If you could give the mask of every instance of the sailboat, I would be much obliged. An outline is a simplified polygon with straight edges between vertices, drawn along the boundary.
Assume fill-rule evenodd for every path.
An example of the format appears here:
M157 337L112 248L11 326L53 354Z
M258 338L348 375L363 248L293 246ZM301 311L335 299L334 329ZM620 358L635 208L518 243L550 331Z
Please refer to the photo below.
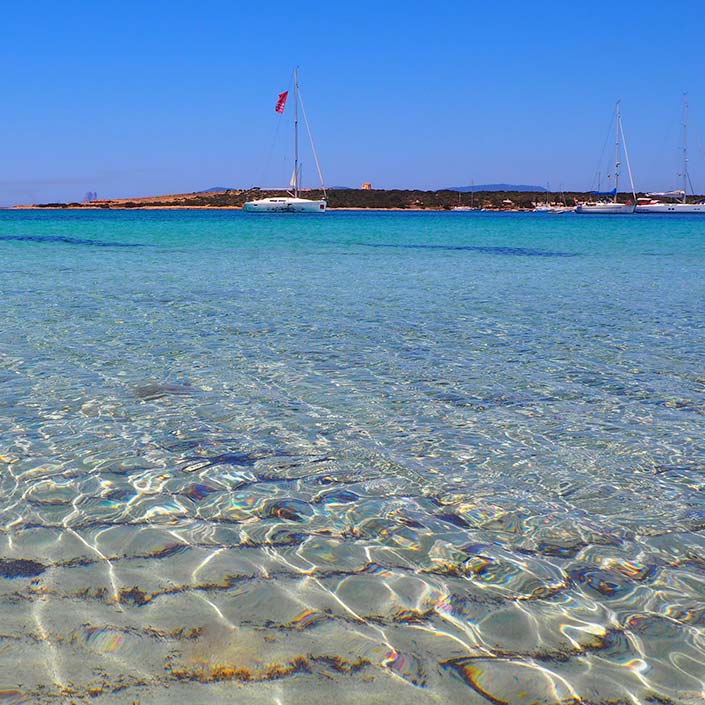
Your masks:
M683 185L682 189L673 191L647 193L648 199L641 199L637 202L636 213L656 213L705 214L705 203L687 203L687 193L690 180L688 169L688 133L687 129L688 117L688 105L687 94L683 94L683 141L682 145L683 157L683 166L682 171Z
M621 111L621 101L617 101L616 110L615 164L614 179L614 189L605 192L593 191L592 196L612 196L611 200L607 199L597 201L593 200L579 204L574 212L581 214L627 214L634 213L636 197L628 155L622 126ZM618 202L618 193L621 158L621 149L620 138L623 143L634 202L625 204Z
M326 193L316 151L314 146L299 89L297 68L295 66L294 71L294 166L290 184L290 189L285 197L273 197L249 201L243 204L243 211L254 213L325 213L327 206ZM310 141L323 192L324 198L319 200L305 199L300 196L300 179L298 127L299 104L302 111ZM283 114L288 95L287 91L279 94L275 109L276 113Z
M461 198L461 194L462 193L458 192L458 203L455 207L454 205L451 210L460 212L477 211L480 209L474 206L474 178L471 182L471 186L469 190L470 194L470 205L463 205Z
M534 203L533 212L546 213L550 213L554 212L553 207L549 202L549 198L550 184L548 184L545 193L545 203Z
M550 184L547 184L545 195L545 203L535 202L534 204L533 212L537 213L560 214L574 210L574 207L569 207L565 201L565 197L561 191L563 202L563 206L556 203L549 202Z

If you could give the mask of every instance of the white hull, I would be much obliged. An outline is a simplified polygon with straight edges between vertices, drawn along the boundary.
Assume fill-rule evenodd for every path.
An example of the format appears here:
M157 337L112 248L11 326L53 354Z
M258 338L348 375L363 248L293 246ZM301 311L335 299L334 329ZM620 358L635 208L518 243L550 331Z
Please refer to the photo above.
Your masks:
M558 214L575 211L575 207L561 206L538 206L533 209L533 212L540 213L554 214Z
M662 214L666 213L675 214L692 214L696 213L705 214L705 203L698 204L676 203L656 203L652 204L637 205L636 209L636 213L653 213Z
M635 206L633 205L610 202L589 202L578 205L574 212L581 214L629 214L635 212Z
M284 197L280 198L268 198L251 201L246 202L243 206L243 210L248 212L271 213L322 213L326 211L327 203L325 200L313 200L289 197Z

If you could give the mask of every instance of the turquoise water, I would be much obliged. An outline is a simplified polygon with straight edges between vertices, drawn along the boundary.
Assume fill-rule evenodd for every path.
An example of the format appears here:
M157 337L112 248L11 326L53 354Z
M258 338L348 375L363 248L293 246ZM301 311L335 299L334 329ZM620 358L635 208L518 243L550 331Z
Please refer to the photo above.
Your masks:
M696 703L703 697L705 600L705 219L664 216L597 217L458 213L331 213L321 216L249 216L236 212L0 212L0 513L0 704L29 703L380 703Z

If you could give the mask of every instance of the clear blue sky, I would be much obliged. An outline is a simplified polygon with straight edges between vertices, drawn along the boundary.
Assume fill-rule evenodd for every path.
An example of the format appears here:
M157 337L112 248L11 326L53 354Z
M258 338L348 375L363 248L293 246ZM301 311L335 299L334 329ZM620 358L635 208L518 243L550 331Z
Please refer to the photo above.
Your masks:
M345 3L132 1L118 3L5 0L0 17L0 127L0 203L80 199L89 189L106 198L189 191L212 187L286 184L291 166L288 112L282 121L273 111L276 94L288 87L294 62L300 66L301 86L327 183L334 185L436 188L451 185L500 182L539 184L583 189L591 186L617 97L623 100L624 125L638 189L671 188L677 183L681 92L689 91L691 122L690 170L696 190L705 193L705 19L702 3L690 0L671 6L663 2L584 3L476 2L356 1ZM304 152L304 181L313 182L313 160Z

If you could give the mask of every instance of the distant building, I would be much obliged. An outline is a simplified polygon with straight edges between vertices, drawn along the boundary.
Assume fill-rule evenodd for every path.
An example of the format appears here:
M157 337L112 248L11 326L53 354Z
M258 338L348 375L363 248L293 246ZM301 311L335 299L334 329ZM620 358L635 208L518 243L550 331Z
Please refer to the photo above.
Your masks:
M93 201L97 200L97 192L92 192L90 191L85 194L84 201L85 202L89 203Z
M367 182L363 182L365 183L362 183L361 188L363 190L372 190L372 186L371 183Z

